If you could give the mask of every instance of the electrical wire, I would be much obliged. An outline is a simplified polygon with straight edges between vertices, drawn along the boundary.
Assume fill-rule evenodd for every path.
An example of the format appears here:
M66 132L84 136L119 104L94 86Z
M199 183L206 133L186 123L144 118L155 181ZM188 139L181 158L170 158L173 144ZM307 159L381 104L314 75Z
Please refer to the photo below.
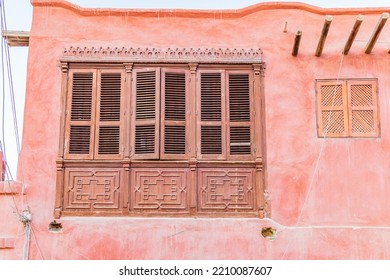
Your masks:
M39 245L33 231L31 223L31 212L27 202L27 197L24 193L25 188L23 167L21 157L21 152L19 132L16 109L15 95L13 85L12 71L10 54L8 45L5 38L2 38L1 43L1 47L2 93L2 144L0 140L0 147L3 152L4 158L6 165L6 174L8 181L8 185L11 191L14 205L18 215L18 220L23 223L25 233L23 249L23 259L28 259L29 257L31 234L32 233L37 248L41 257L43 258ZM15 198L15 192L12 188L11 180L13 181L12 173L7 162L5 139L5 118L6 88L5 67L6 67L11 106L13 126L15 135L16 147L18 155L18 160L22 182L22 200L22 212L19 211ZM4 1L0 0L1 18L0 24L2 33L7 32L6 15Z

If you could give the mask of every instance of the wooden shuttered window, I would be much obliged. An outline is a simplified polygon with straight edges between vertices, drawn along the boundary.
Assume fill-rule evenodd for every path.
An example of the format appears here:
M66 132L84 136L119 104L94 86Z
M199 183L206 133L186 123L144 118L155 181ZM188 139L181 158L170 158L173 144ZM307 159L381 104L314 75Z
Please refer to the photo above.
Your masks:
M160 104L160 71L154 68L152 69L140 69L134 70L134 80L133 87L134 99L133 97L134 104L133 106L135 118L135 126L133 135L134 137L134 158L153 159L157 159L159 156L159 134Z
M228 72L228 84L227 89L228 93L227 97L228 101L228 112L229 116L228 120L229 124L228 126L229 130L228 135L229 139L228 148L228 153L231 157L240 156L241 158L245 157L250 158L252 150L251 146L252 140L251 112L252 80L249 72Z
M98 92L97 112L96 123L96 134L95 138L98 142L95 146L95 158L119 158L121 153L121 114L122 95L124 84L124 75L122 72L105 70L99 72L97 92Z
M183 159L187 157L187 136L186 138L188 128L186 124L187 115L187 107L188 80L187 75L188 71L182 70L162 69L161 86L161 136L161 158L168 159Z
M139 159L183 159L187 157L187 141L186 137L188 128L186 124L187 112L187 96L188 92L187 71L179 69L152 68L150 69L138 69L134 70L133 91L135 94L134 103L135 127L133 132L134 138L134 158Z
M70 75L68 91L68 99L66 139L65 153L67 158L80 159L109 158L118 158L120 155L121 131L121 110L123 86L123 80L124 76L122 71L115 71L99 70L95 69L87 70L74 69L69 72Z
M318 133L319 137L379 137L379 128L378 109L376 80L352 80L328 81L319 80L316 87L317 97L317 117Z
M200 131L200 155L202 158L221 159L226 159L226 136L225 129L226 131L225 121L226 123L225 108L226 98L225 91L225 71L200 71L198 81L199 79L199 90L200 92L198 100L200 100L200 119L199 123Z
M199 78L200 104L199 130L200 134L199 147L200 145L200 157L204 159L250 159L252 155L253 127L251 121L251 105L252 87L253 83L250 71L202 71Z

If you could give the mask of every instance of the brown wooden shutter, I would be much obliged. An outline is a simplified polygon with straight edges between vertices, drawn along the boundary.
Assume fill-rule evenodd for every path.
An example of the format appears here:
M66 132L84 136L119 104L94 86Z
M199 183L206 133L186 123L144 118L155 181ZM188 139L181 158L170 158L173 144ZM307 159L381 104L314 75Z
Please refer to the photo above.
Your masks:
M378 102L377 101L377 85L376 80L353 80L347 81L348 89L348 100L350 105L349 109L350 127L350 135L354 137L375 137L379 136Z
M93 159L94 131L94 126L96 81L96 71L90 70L85 71L81 70L70 70L69 88L67 116L66 143L66 157L68 158Z
M252 90L250 73L240 72L228 72L227 86L228 92L228 107L229 119L228 117L229 125L229 132L228 134L229 138L228 153L232 156L238 156L242 157L246 155L251 155L252 150L251 147L251 118L250 114L251 110L250 103L251 105L250 99Z
M159 136L160 106L160 87L159 83L160 79L160 71L156 68L151 69L138 69L134 70L133 91L135 94L133 112L135 121L134 138L134 158L145 159L155 159L159 157Z
M98 142L95 146L95 158L119 158L121 153L120 149L122 141L121 140L121 103L124 81L124 72L116 70L111 71L107 70L99 70L98 85L98 105L97 112L98 114L96 120L97 125L96 138Z
M161 142L161 157L164 158L179 159L187 157L186 122L186 104L188 88L187 77L187 71L184 70L162 69L161 84Z
M200 155L201 158L217 159L226 159L225 130L225 80L224 71L199 71L200 89Z
M348 105L347 98L346 83L342 81L317 81L317 86L316 90L317 94L317 107L318 109L317 114L318 136L321 137L344 137L348 136Z

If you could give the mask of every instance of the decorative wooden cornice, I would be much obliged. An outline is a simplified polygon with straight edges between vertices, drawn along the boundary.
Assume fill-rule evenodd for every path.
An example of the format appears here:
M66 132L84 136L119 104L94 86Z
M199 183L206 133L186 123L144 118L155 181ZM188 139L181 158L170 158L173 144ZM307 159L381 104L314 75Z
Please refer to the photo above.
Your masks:
M246 49L198 48L168 48L164 49L150 48L117 48L73 47L71 46L63 51L63 56L62 61L105 61L117 61L122 60L126 61L139 62L164 63L166 62L173 63L222 63L245 64L262 63L262 49Z

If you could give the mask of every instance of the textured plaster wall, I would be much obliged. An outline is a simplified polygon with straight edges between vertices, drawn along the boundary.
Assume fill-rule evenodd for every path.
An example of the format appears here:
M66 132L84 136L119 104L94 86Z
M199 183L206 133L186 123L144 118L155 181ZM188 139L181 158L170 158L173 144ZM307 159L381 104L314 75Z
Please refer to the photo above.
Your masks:
M359 11L335 10L323 11L302 6L286 7L276 4L264 10L261 5L254 8L228 13L214 12L174 11L166 12L152 11L148 13L112 10L104 12L66 7L63 1L54 1L52 6L44 1L32 1L35 6L30 40L26 99L22 154L23 179L27 186L27 195L33 218L33 226L36 238L32 240L30 257L36 259L287 259L386 259L390 257L390 233L386 225L390 225L389 185L390 181L390 118L389 114L390 60L387 50L390 39L390 25L385 27L371 55L364 54L364 48L382 10L372 11L366 16L349 55L342 57L341 52ZM58 63L64 49L71 46L90 47L167 47L262 48L266 64L265 87L267 158L267 184L270 200L272 219L188 219L68 217L60 219L64 230L60 233L51 233L46 229L52 220L55 194L55 180L60 118L61 73ZM318 139L316 130L315 79L339 78L378 78L381 137L376 139ZM322 57L318 58L314 54L324 21L324 13L334 15ZM303 34L298 57L290 56L296 30L302 30ZM265 240L260 233L263 226L272 226L279 231L275 241ZM284 22L288 21L288 32L283 32ZM14 258L20 256L20 250L15 250Z

